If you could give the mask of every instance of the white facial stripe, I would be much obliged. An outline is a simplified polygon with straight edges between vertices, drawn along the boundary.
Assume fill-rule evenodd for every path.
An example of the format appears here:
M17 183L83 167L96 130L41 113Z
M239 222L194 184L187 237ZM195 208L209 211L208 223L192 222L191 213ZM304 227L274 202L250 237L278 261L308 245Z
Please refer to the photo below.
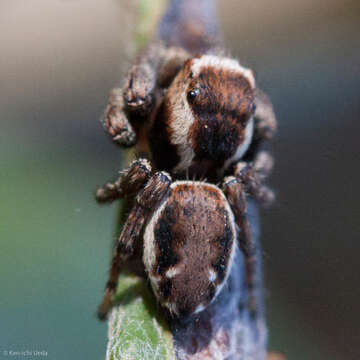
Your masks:
M231 163L240 159L245 153L248 149L251 143L253 135L254 129L254 121L253 117L251 117L245 129L245 135L243 143L238 147L235 154L229 159L225 162L224 166L224 170L226 170Z
M170 98L173 118L170 124L171 130L171 143L178 146L178 154L181 159L179 164L174 169L175 172L185 170L190 166L195 155L189 140L188 137L189 130L194 121L194 117L187 101L185 87L182 81L178 81L173 85L179 88L178 89L177 93L182 95Z
M220 68L232 71L237 72L247 78L252 87L255 88L255 80L253 74L251 70L240 65L237 60L228 58L211 55L204 55L197 59L194 59L191 68L193 75L196 76L200 73L202 68L206 66L212 66L210 67Z

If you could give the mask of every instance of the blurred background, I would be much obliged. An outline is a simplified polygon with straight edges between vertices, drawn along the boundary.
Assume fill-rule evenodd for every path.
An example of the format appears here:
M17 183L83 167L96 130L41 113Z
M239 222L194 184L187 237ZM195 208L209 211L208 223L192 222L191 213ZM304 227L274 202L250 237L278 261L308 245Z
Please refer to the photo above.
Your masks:
M137 15L135 1L115 0L15 0L0 0L0 218L0 358L4 357L3 351L45 350L49 359L104 359L106 340L106 326L95 319L95 309L101 297L108 267L117 206L98 207L93 198L94 188L115 175L121 167L121 152L105 135L99 121L110 88L120 84L134 51L132 39ZM262 239L264 251L270 348L284 352L290 360L317 359L337 359L358 360L360 356L360 292L359 288L360 224L360 145L360 2L327 0L277 1L219 0L219 15L228 52L256 71L259 85L271 96L278 118L280 131L272 147L277 164L269 183L277 191L277 202L271 209L262 211Z

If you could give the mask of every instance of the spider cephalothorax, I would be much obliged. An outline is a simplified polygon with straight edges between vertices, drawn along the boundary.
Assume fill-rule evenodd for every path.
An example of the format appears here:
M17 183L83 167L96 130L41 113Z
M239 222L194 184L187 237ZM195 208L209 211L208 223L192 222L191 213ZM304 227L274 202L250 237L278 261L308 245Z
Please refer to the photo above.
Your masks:
M150 144L154 162L161 168L175 173L188 172L190 176L208 176L220 172L232 162L241 158L248 148L252 139L254 123L253 116L255 108L255 97L254 93L255 81L251 71L239 65L237 61L231 59L215 56L205 55L200 57L187 60L182 70L176 75L164 97L154 121L150 134ZM164 151L168 154L165 158Z
M167 171L178 178L206 178L212 181L219 181L231 164L239 160L248 152L254 138L257 143L270 138L276 129L276 122L270 101L256 86L253 72L239 64L236 60L221 56L205 55L194 57L182 49L174 48L164 48L160 45L152 44L142 55L130 70L124 89L112 92L105 116L105 128L118 143L127 146L136 144L139 152L148 154L157 169Z

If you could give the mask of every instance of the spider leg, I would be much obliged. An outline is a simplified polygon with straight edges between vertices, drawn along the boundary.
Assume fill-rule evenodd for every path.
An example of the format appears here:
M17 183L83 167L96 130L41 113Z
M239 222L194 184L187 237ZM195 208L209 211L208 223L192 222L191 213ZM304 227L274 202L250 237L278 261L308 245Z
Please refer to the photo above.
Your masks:
M250 292L249 298L250 308L254 313L256 310L255 292L254 291L256 283L256 274L257 266L256 261L257 247L251 234L250 224L247 218L247 204L245 192L245 188L240 179L233 176L229 176L224 179L223 188L224 193L226 196L234 215L236 224L238 229L238 240L239 246L243 253L245 258L246 276L246 282Z
M111 202L117 199L123 198L125 196L130 196L137 193L144 185L150 177L151 173L151 167L149 163L146 159L140 159L133 161L129 168L121 173L119 178L115 182L106 184L102 187L98 188L96 192L96 200L100 203Z
M155 93L159 68L167 50L158 42L152 42L140 51L136 57L133 65L130 69L127 76L123 90L123 95L125 107L129 112L133 112L140 115L145 116L149 114L153 108L155 101Z
M123 88L116 88L111 91L109 97L108 104L105 110L103 123L106 130L118 144L126 147L135 145L137 138L137 132L131 123L138 118L144 118L149 115L153 108L155 103L155 90L156 86L158 69L164 52L163 46L156 42L153 42L140 51L129 71Z
M256 156L254 162L253 167L259 179L262 180L266 179L270 174L273 168L274 164L274 160L270 153L266 151L260 151Z
M261 90L257 88L255 91L255 104L256 108L254 116L255 116L255 137L259 138L262 140L267 140L271 139L276 131L277 127L277 123L272 104L270 100L266 94Z
M107 108L106 106L103 122L105 129L119 145L126 147L133 146L137 141L142 123L151 113L154 108L159 90L168 87L177 73L182 67L189 55L184 49L173 47L166 48L159 42L154 41L140 51L129 71L123 88L115 88L110 93Z
M274 194L270 189L263 185L263 181L270 173L272 169L274 161L269 153L262 151L257 154L252 164L244 161L238 162L234 167L234 175L224 179L223 189L234 214L236 223L239 230L239 245L245 256L246 278L250 293L250 307L254 313L257 309L255 291L256 293L256 282L258 270L257 261L258 251L257 244L255 243L250 230L250 224L246 216L247 208L246 193L253 197L262 204L270 204L274 199Z
M107 106L104 113L104 117L102 121L105 129L113 138L119 145L126 147L133 146L136 142L136 135L135 131L129 121L124 111L124 102L122 93L122 89L116 88L110 92Z
M134 243L140 239L144 224L153 209L167 194L169 190L171 182L171 178L165 172L156 172L149 180L146 185L139 193L135 199L134 205L126 221L118 241L113 257L103 300L98 309L98 316L101 321L105 318L110 308L112 299L116 289L120 272L123 264L134 252Z
M243 161L238 162L234 167L234 176L239 179L242 183L246 192L250 195L254 197L260 204L267 205L273 201L275 197L273 191L263 184L264 179L269 175L272 169L273 165L273 159L269 153L263 151L259 152L252 164L247 162Z
M132 67L128 73L123 92L124 101L127 111L142 116L148 115L152 110L155 104L156 92L159 88L167 88L170 84L177 73L182 67L184 63L190 56L184 49L176 47L166 47L159 42L154 41L139 52Z

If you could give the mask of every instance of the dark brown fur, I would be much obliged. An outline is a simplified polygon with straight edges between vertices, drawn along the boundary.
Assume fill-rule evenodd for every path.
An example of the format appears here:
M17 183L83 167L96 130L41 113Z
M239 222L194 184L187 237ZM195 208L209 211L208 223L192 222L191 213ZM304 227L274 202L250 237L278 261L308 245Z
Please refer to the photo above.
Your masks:
M170 194L165 207L159 218L154 230L155 240L155 250L157 261L152 270L153 275L162 277L159 288L160 301L176 304L180 314L188 315L194 312L197 306L201 304L206 306L213 300L217 287L221 285L225 278L228 268L235 235L231 223L231 217L226 206L226 201L220 190L205 184L195 183L187 185L179 182ZM173 278L166 277L166 271L173 267L179 271ZM209 269L217 275L215 281L209 282Z
M123 172L121 176L113 183L108 183L104 186L97 189L96 194L96 198L99 203L110 202L125 196L131 197L137 194L148 180L151 174L151 168L148 162L143 159L140 159L133 162L129 168Z
M167 195L170 186L171 180L164 172L156 172L149 180L144 188L140 191L135 199L133 207L124 225L115 250L111 265L110 272L103 300L98 309L98 315L99 319L104 319L110 307L111 299L115 292L119 275L125 263L134 253L138 247L138 243L141 238L143 227L152 209L156 207L158 202ZM139 182L143 184L142 173L144 170L144 160L136 160L118 181L121 184L131 184L135 187L139 187ZM112 196L101 198L102 201L112 201L113 197ZM146 167L147 172L152 170ZM136 175L140 175L138 179ZM131 187L128 188L131 192ZM99 190L103 190L101 187Z
M245 128L252 113L252 107L254 100L253 90L247 78L232 71L224 69L219 69L208 66L201 69L201 73L191 81L188 91L197 89L198 94L190 103L191 108L195 119L194 123L190 129L188 136L191 141L196 155L195 161L200 162L204 160L210 160L215 168L221 168L226 160L234 155L239 145L244 141L245 135Z
M179 162L180 158L179 150L170 140L174 135L171 125L174 120L172 105L172 99L181 95L177 92L185 85L189 85L180 91L188 93L192 90L197 90L197 96L193 99L184 100L189 103L195 123L189 128L188 141L194 151L195 157L192 165L189 170L189 176L212 178L218 169L222 168L226 160L232 157L245 139L245 128L253 112L254 96L254 91L246 77L240 74L230 70L208 66L201 69L201 73L194 78L191 72L191 67L194 58L185 62L184 67L174 80L174 85L168 91L160 107L150 134L150 140L153 159L158 167L171 172Z
M150 136L149 141L153 159L155 163L158 168L163 169L167 171L171 171L179 162L180 158L178 154L177 147L171 143L170 138L171 130L168 124L171 119L171 108L168 100L164 99L166 100L161 104L154 123L150 132Z

